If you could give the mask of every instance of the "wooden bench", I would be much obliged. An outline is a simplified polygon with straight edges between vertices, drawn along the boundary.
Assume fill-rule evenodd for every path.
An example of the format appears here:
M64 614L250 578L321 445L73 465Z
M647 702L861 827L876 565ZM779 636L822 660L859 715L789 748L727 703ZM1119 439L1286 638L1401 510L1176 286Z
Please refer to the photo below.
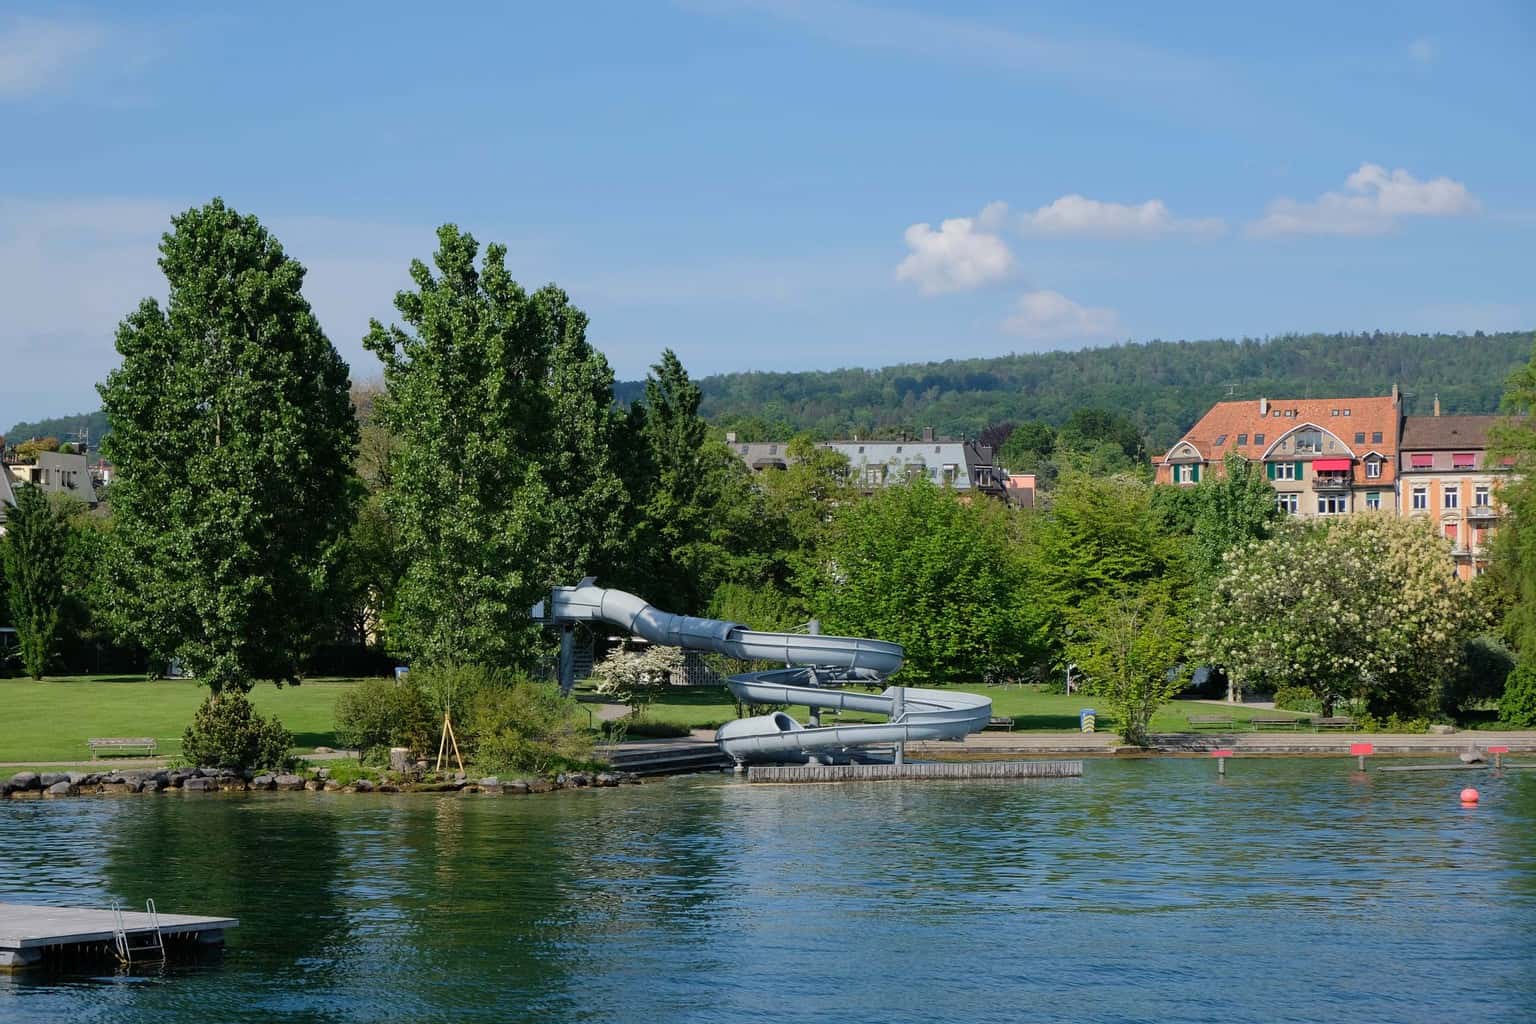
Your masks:
M1333 716L1313 719L1313 724L1316 729L1329 729L1346 730L1355 729L1358 723L1350 716Z
M1003 716L994 716L989 719L986 729L1004 729L1008 731L1012 731L1015 723L1013 717Z
M1311 722L1311 718L1307 716L1296 717L1287 715L1256 714L1251 717L1250 721L1255 731L1270 728L1288 728L1294 731Z
M135 738L119 737L117 738L91 738L87 740L87 745L94 757L98 751L117 752L124 752L135 749L143 749L148 756L154 756L157 748L157 741L151 737L143 737Z
M1232 730L1236 728L1235 719L1230 716L1222 715L1189 715L1186 720L1192 729L1217 728Z

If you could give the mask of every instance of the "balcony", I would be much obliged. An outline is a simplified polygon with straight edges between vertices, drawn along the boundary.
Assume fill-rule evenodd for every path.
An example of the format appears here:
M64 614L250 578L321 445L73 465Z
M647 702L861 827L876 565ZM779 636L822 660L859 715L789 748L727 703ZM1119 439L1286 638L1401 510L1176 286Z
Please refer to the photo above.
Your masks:
M1351 477L1347 474L1319 474L1313 479L1313 491L1334 493L1347 491L1351 485Z
M1500 514L1498 510L1493 506L1489 504L1474 504L1469 508L1468 515L1469 519L1477 519L1486 520L1499 518Z

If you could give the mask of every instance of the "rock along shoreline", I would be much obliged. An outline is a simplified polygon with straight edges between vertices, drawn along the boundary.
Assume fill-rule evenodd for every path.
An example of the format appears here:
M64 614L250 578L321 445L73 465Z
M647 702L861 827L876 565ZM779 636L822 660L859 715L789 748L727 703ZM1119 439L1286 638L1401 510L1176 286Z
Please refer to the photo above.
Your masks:
M20 800L51 799L104 795L270 791L357 793L458 793L496 795L528 795L567 789L608 788L641 783L638 775L622 772L568 772L554 776L503 780L494 776L473 780L464 775L438 776L417 773L403 778L360 779L344 784L329 777L329 770L323 768L309 775L263 772L199 769L156 769L104 772L17 772L0 784L0 799Z

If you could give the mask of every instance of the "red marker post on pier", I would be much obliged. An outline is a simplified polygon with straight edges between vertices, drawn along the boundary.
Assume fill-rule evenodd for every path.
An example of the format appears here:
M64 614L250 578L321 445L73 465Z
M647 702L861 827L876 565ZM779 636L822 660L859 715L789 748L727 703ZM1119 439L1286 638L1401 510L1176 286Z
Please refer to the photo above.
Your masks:
M1350 754L1356 756L1358 760L1358 770L1362 772L1366 771L1365 764L1365 757L1374 754L1373 744L1369 743L1353 743L1350 748Z
M1502 767L1501 761L1502 755L1509 752L1509 746L1489 746L1486 751L1494 756L1495 760L1495 768L1497 769Z
M1211 756L1217 759L1218 767L1218 775L1224 777L1226 773L1226 759L1235 755L1233 749L1227 748L1222 748L1211 751Z

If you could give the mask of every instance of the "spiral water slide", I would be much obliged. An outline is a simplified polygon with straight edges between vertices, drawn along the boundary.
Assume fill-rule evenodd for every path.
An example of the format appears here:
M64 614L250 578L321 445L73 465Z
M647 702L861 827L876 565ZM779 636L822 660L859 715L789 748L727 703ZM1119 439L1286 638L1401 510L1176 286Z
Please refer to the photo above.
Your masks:
M731 721L717 730L717 745L740 764L757 762L844 761L858 759L865 748L926 740L957 739L986 728L991 714L991 699L969 693L893 686L878 694L849 692L838 688L843 683L870 683L895 673L904 662L900 645L877 640L809 634L753 631L738 623L679 615L659 610L634 594L597 586L588 578L576 586L553 589L548 619L560 623L605 622L657 644L718 653L734 659L781 662L786 668L736 675L727 681L736 698L749 704L785 704L886 715L889 722L807 727L783 712Z

